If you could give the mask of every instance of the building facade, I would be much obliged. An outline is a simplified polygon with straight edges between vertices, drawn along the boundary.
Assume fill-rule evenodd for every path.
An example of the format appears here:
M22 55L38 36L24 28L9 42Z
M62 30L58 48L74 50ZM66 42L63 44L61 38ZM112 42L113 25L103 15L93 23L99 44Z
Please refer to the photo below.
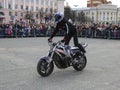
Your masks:
M109 23L116 24L120 22L120 8L117 8L117 5L107 4L101 4L96 7L82 8L79 9L78 8L77 13L83 12L82 11L85 13L85 17L86 16L92 20L92 22L97 23L104 23L108 22Z
M101 4L112 4L112 2L111 1L103 0L87 0L87 7L96 7Z
M48 15L53 14L56 12L64 12L64 0L0 0L0 11L1 15L0 13L1 22L5 23L9 23L9 21L13 21L23 19L25 19L27 14L31 15L29 14L31 14L33 19L36 21L40 22L40 18L46 17L44 16ZM42 17L41 16L41 14L43 14Z

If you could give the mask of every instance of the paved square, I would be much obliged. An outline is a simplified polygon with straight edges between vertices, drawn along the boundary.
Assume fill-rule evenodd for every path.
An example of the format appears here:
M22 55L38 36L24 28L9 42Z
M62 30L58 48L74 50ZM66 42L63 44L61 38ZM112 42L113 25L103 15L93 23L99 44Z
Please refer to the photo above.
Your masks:
M88 60L87 65L87 66L82 72L78 72L73 69L72 67L62 70L59 69L55 67L55 68L52 74L48 77L44 78L38 75L37 71L36 70L37 63L40 58L41 57L47 55L47 54L49 47L47 43L47 37L42 37L38 38L16 38L0 39L0 90L120 90L120 40L97 39L83 38L79 38L79 41L88 43L87 51L86 55ZM60 37L55 37L55 41L59 40L62 38ZM72 41L71 44L72 46Z

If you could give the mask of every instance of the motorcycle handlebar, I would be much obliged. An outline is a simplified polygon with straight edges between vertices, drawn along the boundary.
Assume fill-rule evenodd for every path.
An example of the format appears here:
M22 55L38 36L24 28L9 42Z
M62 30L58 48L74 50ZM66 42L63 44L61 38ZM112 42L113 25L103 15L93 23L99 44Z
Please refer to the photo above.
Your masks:
M62 44L64 42L58 41L59 42L48 41L49 46L50 45L55 44Z

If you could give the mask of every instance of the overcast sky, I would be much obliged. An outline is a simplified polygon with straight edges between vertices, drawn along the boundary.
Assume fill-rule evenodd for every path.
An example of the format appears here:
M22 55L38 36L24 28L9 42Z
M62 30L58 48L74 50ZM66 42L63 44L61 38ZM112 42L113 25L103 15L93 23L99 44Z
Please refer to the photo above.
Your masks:
M80 5L77 7L86 7L87 5L87 0L66 0L72 8L73 7L75 6L73 5ZM112 1L113 4L118 6L119 8L120 6L120 0L106 0L108 1Z

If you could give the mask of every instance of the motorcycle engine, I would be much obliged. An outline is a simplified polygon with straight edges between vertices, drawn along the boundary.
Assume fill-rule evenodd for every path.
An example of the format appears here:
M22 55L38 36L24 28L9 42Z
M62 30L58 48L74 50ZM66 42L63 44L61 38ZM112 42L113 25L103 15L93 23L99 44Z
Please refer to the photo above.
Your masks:
M54 54L53 59L54 61L56 66L61 69L67 68L70 63L70 57L65 57L61 58L56 54Z

